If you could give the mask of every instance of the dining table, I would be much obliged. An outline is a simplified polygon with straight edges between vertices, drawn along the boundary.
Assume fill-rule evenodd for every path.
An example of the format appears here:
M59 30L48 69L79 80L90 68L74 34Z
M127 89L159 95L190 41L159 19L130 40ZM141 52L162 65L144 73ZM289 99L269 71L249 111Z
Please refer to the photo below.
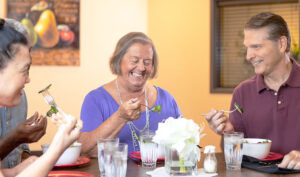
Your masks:
M299 177L300 173L290 174L272 174L264 173L252 170L251 169L241 168L241 170L234 171L226 169L225 161L223 153L216 153L217 163L217 171L218 177ZM89 162L78 166L68 167L53 168L52 171L74 171L72 172L78 171L88 173L94 175L94 177L99 177L100 175L98 163L98 159L94 158L91 158ZM135 161L130 158L128 158L127 166L127 170L126 177L150 177L150 176L146 174L147 170L143 168L140 162ZM203 158L201 158L201 159L198 163L198 168L203 168ZM164 165L163 163L158 163L156 168L161 167L165 166Z

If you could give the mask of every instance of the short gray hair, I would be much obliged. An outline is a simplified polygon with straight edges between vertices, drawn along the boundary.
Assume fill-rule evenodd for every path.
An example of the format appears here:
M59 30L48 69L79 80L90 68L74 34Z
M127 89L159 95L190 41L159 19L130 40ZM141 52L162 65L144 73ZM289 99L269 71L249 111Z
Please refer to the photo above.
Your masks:
M28 41L25 36L16 30L12 27L8 25L6 25L6 20L0 18L0 64L0 70L4 69L6 67L7 63L11 61L19 51L19 46L15 44L27 45L26 46L28 45Z
M153 65L153 71L151 74L150 78L154 78L156 76L158 67L158 56L156 50L152 41L148 36L141 32L131 32L127 34L120 39L117 44L114 52L109 62L112 73L117 75L121 75L121 68L120 66L121 62L129 47L136 43L140 43L144 45L146 44L150 44L152 47L153 52L153 56L152 61L153 59L152 67Z
M27 37L28 36L28 32L26 27L20 22L14 19L6 18L5 21L5 26L11 27L12 28L22 34Z

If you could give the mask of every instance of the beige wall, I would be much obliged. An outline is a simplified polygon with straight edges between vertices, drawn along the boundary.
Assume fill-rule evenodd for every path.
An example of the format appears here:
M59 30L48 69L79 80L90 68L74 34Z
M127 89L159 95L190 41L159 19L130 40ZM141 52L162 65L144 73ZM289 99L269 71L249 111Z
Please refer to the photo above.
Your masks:
M148 0L149 6L148 33L156 45L158 51L160 64L159 67L159 76L154 82L158 85L170 91L177 101L184 116L188 118L194 119L197 123L206 122L204 117L199 116L203 113L209 112L212 107L220 109L228 110L231 99L231 94L212 94L209 92L210 86L210 0ZM203 146L210 144L218 146L217 151L220 151L220 137L215 134L209 129L207 124L204 132L208 134L201 140L200 145Z
M206 122L199 114L208 112L213 107L220 109L228 109L231 97L229 94L209 94L210 62L210 0L125 0L81 0L81 37L80 41L81 63L80 67L62 67L32 66L31 73L31 83L26 86L26 91L28 96L29 108L29 115L33 114L35 110L45 113L49 107L44 101L41 95L37 95L37 91L52 82L53 85L50 91L55 98L57 103L67 112L74 115L79 118L81 105L85 95L91 90L114 78L109 71L108 63L108 59L112 52L117 40L123 35L130 31L139 31L148 32L149 36L154 40L159 56L159 70L158 77L151 82L167 90L174 96L178 103L184 116L193 119L198 123ZM207 124L204 132L208 135L201 140L201 146L212 144L218 146L220 138L208 129ZM51 141L51 139L55 133L55 128L49 121L48 124L47 134L37 143L31 145L31 149L40 149L40 144ZM0 0L0 16L4 16L4 1ZM216 149L220 152L220 147Z
M30 117L36 111L45 114L49 107L37 92L42 88L52 82L52 87L49 92L55 97L57 103L66 112L79 118L80 114L81 105L86 94L91 90L98 87L114 78L109 69L108 62L110 56L118 39L125 34L131 31L138 31L147 32L147 0L81 0L80 35L80 61L81 63L79 67L37 66L32 66L30 73L31 82L25 88L27 94L29 106L29 113ZM32 149L41 149L40 145L47 142L50 142L54 135L56 130L55 126L49 121L46 135L37 143L33 143L31 146ZM4 17L4 1L0 0L0 16Z

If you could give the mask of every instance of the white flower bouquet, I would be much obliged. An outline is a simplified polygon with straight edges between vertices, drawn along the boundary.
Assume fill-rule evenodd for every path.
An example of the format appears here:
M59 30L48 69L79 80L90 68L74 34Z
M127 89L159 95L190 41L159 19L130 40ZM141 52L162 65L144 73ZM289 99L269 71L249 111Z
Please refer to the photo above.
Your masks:
M197 146L200 142L200 140L205 134L200 133L205 129L203 124L200 126L193 121L194 120L184 118L180 118L176 119L170 116L165 122L159 123L158 128L153 139L153 141L166 147L177 151L179 159L180 172L184 173L186 168L182 168L187 164L184 164L185 160L192 155L193 157L197 156L197 161L200 160L200 152Z

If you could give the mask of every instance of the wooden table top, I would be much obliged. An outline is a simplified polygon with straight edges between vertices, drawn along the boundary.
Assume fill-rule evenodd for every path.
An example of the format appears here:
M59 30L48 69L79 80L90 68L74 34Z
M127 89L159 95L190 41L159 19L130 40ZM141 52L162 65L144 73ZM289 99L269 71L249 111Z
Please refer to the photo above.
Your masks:
M248 169L243 168L239 171L230 171L226 170L225 161L223 153L217 153L216 155L218 162L217 172L219 177L272 177L293 177L300 176L300 173L296 174L281 175L279 174L271 174L263 173ZM75 167L69 168L71 167L65 168L56 168L53 170L73 171L77 171L86 172L92 174L96 177L100 176L100 174L98 164L98 160L96 159L91 159L91 161L87 164L81 166ZM133 160L129 159L128 158L127 171L126 177L150 177L146 174L146 170L143 169L141 165L136 164ZM203 168L203 156L202 154L201 160L198 165L198 168ZM164 165L163 164L159 164L156 166L160 167Z

